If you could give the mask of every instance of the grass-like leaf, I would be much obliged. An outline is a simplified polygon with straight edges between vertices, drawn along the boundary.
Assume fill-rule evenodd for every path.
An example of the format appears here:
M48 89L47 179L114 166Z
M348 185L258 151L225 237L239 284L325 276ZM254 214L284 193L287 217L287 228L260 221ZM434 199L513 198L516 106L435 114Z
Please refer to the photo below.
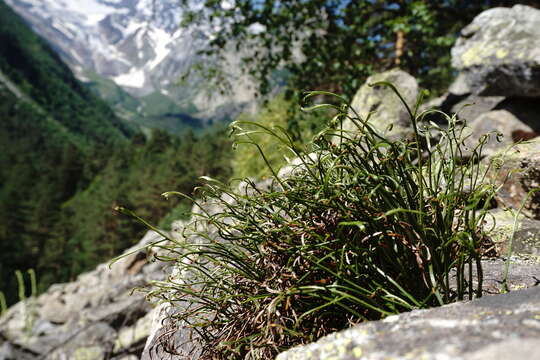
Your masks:
M496 188L483 182L489 167L481 167L478 162L487 139L482 139L476 148L464 151L463 126L453 117L444 115L448 122L445 127L423 120L434 110L418 113L420 98L413 108L404 103L410 116L415 135L412 140L393 140L383 136L345 104L304 106L308 109L331 108L336 112L326 128L317 135L306 151L300 150L285 130L247 122L233 122L233 131L240 135L238 141L256 146L265 162L270 166L262 149L250 135L266 133L297 157L297 167L285 178L277 178L278 169L270 169L275 179L263 186L248 179L237 189L206 179L207 185L199 189L200 195L214 205L213 211L207 211L203 204L185 233L187 242L169 244L172 256L162 258L174 261L178 272L169 281L157 283L149 295L169 301L177 310L170 323L192 328L193 339L204 359L267 359L292 346L308 342L361 321L378 319L404 311L434 306L482 295L481 243L484 237L482 225ZM348 118L356 127L356 131L343 131L341 122ZM306 94L305 101L317 95L334 96L324 91ZM391 87L403 99L392 84L378 83L373 85ZM478 286L473 288L473 268L477 276Z

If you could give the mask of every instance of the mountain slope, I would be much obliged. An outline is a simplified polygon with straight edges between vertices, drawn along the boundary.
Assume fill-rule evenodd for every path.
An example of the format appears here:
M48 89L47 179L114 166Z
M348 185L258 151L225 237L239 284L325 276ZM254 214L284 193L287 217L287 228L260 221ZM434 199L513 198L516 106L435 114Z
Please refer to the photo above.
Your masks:
M204 29L183 29L179 27L181 12L177 0L154 1L150 0L5 0L9 5L28 21L35 31L49 41L58 53L74 72L80 80L92 82L95 90L101 94L108 89L102 89L106 79L111 80L129 94L138 99L152 95L150 103L147 99L142 102L152 108L162 106L162 101L175 103L177 107L173 113L161 112L148 117L142 112L136 113L120 111L129 120L151 128L183 128L191 123L186 121L186 115L201 125L218 120L226 120L235 116L242 111L253 108L255 101L252 91L248 89L251 84L248 78L240 76L240 71L231 65L230 77L233 81L234 94L224 94L209 88L201 78L191 77L188 82L179 85L179 79L196 63L203 60L197 54L208 42ZM121 102L114 100L115 109L128 110L133 100L123 96ZM189 113L183 112L186 108L195 110Z
M83 141L96 141L103 144L113 139L123 139L131 132L114 114L106 104L95 96L75 78L69 69L60 59L50 46L28 29L25 23L4 3L0 1L0 71L19 89L20 93L25 94L32 99L34 104L56 120L67 129L76 134Z

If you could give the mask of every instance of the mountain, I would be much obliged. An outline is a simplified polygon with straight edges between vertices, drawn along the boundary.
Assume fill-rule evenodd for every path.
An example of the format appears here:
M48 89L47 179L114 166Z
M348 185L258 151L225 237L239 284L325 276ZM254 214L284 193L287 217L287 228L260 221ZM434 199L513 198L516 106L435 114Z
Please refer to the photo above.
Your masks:
M2 2L0 16L0 81L11 95L32 106L35 111L51 117L48 123L57 122L57 126L62 127L85 142L90 141L105 143L115 139L125 138L130 132L129 128L113 113L106 103L99 99L76 79L68 68L48 44L27 28L25 23L17 16Z
M201 78L191 77L187 82L181 83L180 78L187 73L192 65L202 60L197 54L208 41L204 29L196 28L185 29L179 26L182 13L177 0L5 0L8 4L30 24L34 30L49 42L80 80L84 81L114 106L118 114L128 120L143 126L175 129L228 119L249 108L253 108L255 101L250 81L232 66L231 76L233 80L234 94L225 95L209 88ZM113 84L117 86L114 91L118 96L112 98L106 97Z

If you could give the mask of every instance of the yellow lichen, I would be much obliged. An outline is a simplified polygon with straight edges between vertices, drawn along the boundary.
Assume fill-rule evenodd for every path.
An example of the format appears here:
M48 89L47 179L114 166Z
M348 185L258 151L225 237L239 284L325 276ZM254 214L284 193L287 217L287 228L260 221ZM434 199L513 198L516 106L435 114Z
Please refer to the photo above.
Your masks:
M72 355L72 358L76 360L101 360L104 356L103 352L101 348L96 346L91 346L93 347L82 347L75 350Z
M462 54L461 59L465 67L469 67L471 66L480 64L487 58L494 55L498 51L495 45L490 44L486 45L484 44L481 46L474 46L470 48Z
M496 57L499 59L505 58L509 53L509 51L505 49L498 49L496 53Z

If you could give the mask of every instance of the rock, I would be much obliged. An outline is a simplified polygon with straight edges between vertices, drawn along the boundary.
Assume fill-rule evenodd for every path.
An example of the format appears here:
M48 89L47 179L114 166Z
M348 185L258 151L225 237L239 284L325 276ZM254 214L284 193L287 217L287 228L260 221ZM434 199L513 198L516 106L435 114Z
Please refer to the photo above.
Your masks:
M516 145L506 150L503 150L486 158L483 163L492 163L491 169L487 175L487 180L501 187L497 194L496 198L500 205L511 207L515 209L519 209L531 190L540 188L540 137L533 140ZM523 209L523 214L534 219L540 220L540 191L531 194L529 198L525 201Z
M143 317L138 319L134 325L130 327L125 327L118 331L118 335L112 352L118 353L125 352L132 353L143 348L146 341L150 333L152 324L153 315L151 311Z
M533 131L528 125L522 122L512 114L506 110L495 110L482 114L469 124L468 132L470 136L466 137L465 144L470 148L475 148L483 137L488 136L482 150L483 156L491 155L513 144L515 135L520 132L527 133L532 133ZM498 137L498 134L503 135Z
M459 96L469 95L471 92L471 90L467 84L466 80L466 76L462 73L460 73L448 89L449 93Z
M396 359L453 359L457 360L472 359L479 360L508 359L525 360L540 359L538 348L540 344L540 286L525 290L515 291L503 295L489 296L469 302L464 302L427 310L417 310L407 313L388 317L384 320L360 324L350 329L327 336L314 343L289 350L279 355L276 360L350 360L354 359L371 360Z
M470 123L481 115L496 109L499 104L505 100L505 98L500 96L487 96L487 97L470 94L463 96L454 94L449 92L422 105L419 109L424 110L432 108L439 110L450 116L456 114L458 118L467 122ZM446 124L447 121L440 116L436 116L428 118L438 123Z
M166 359L171 360L197 359L200 354L196 345L190 341L191 335L191 330L187 328L177 328L174 326L169 327L162 323L153 334L152 340L147 343L142 354L141 359L142 360Z
M200 353L196 344L190 341L192 333L191 329L169 320L178 309L174 309L168 304L164 303L154 309L150 315L152 319L151 329L140 360L166 359L171 360L198 359Z
M460 71L459 81L451 90L461 93L467 90L477 95L488 96L527 97L540 97L540 10L525 5L516 5L511 8L494 8L484 11L475 18L472 23L463 29L461 35L452 50L452 65Z
M486 218L486 223L484 228L489 230L489 235L491 239L495 244L498 255L507 255L514 228L514 215L509 211L505 211L501 209L494 209ZM514 254L527 255L532 255L540 258L540 220L528 219L522 215L519 216L513 241L512 249Z
M33 360L37 358L40 354L27 351L18 348L8 342L4 342L0 347L0 360Z
M301 158L297 157L290 161L280 169L277 175L279 179L286 180L290 178L295 177L302 176L303 173L306 173L307 169L306 165L311 165L317 162L319 159L327 154L327 152L320 152L312 152L305 156Z
M512 136L514 141L522 140L526 141L538 136L540 136L540 103L538 99L520 98L509 98L497 104L495 108L497 110L506 110L514 115L522 122L531 128L531 132L524 134L520 136L516 134Z
M369 122L378 132L385 133L392 137L408 137L412 136L413 132L410 116L405 107L399 98L390 87L382 86L370 87L369 85L377 82L384 81L390 82L399 90L401 95L412 109L415 105L419 91L416 79L404 71L398 69L394 69L389 71L373 75L368 78L366 82L358 91L354 97L351 106L358 114L362 119L366 119L369 113L374 112L371 116ZM358 130L351 120L347 120L343 122L343 129L353 133ZM355 117L354 111L350 111L350 116ZM392 125L392 130L388 132L388 127Z
M505 100L505 98L500 96L484 96L470 95L452 104L448 109L444 109L450 114L457 114L458 118L465 121L470 124L479 117L491 111L496 109L499 104Z
M506 261L510 262L507 282L509 291L528 289L539 285L540 265L540 257L524 254L514 254L509 258L501 257L486 259L482 260L483 276L483 291L485 296L497 296L501 294L502 290Z
M154 280L161 280L166 274L163 263L150 262L145 246L163 238L154 232L148 232L138 245L126 251L126 256L115 263L109 269L109 264L98 265L95 270L80 275L75 282L50 286L48 291L36 298L31 298L10 308L0 320L0 359L33 359L39 357L46 360L59 359L129 359L128 355L140 356L150 331L151 317L147 316L152 308L142 293L136 292L132 294L133 289L145 285Z
M47 359L63 359L86 360L97 360L106 359L109 352L109 343L111 339L116 337L116 332L108 323L99 322L90 325L79 330L73 329L74 331L67 342L55 348L44 357Z
M431 100L421 106L420 110L435 109L450 115L456 114L460 120L466 121L476 134L475 138L478 139L482 134L497 130L504 134L504 144L508 145L514 142L530 140L540 135L540 103L537 99L521 98L507 98L500 96L480 96L472 94L465 96L458 96L451 93L447 93L442 96ZM446 124L447 120L437 112L428 115L425 119L441 124Z

